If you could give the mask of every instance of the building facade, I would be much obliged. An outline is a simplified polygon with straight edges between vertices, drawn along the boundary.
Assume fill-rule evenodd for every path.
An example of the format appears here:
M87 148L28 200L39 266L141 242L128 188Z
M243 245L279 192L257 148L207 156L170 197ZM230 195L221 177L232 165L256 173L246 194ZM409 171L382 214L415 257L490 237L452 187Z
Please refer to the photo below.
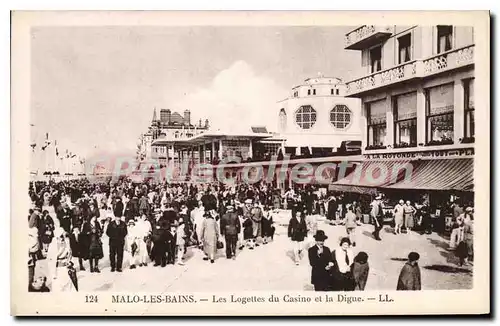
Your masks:
M438 149L464 147L469 147L474 140L474 36L472 27L451 26L370 26L364 25L346 34L346 49L361 51L362 58L358 71L358 77L346 84L346 96L362 99L361 124L363 146L366 154L386 152L401 149L413 151L427 150L435 145Z
M352 192L374 196L379 193L385 194L389 207L401 199L428 203L434 229L440 233L452 226L453 216L450 206L457 200L466 205L473 205L474 199L474 32L471 27L459 26L375 26L363 25L345 35L345 49L361 51L361 61L357 71L359 77L346 83L346 96L361 99L361 121L363 161L351 175L335 182L330 186L330 190Z
M286 140L284 144L286 153L301 155L300 151L319 152L333 152L340 147L343 141L361 141L361 135L361 105L359 99L345 97L347 87L339 78L320 76L316 78L308 78L301 84L293 88L289 97L278 102L279 125L278 129L280 136Z
M155 107L152 120L147 132L141 135L137 147L137 154L139 162L153 160L157 160L159 164L166 165L169 160L178 160L177 153L172 146L167 146L168 141L188 139L209 130L209 122L207 118L203 123L201 119L197 123L193 124L191 120L191 114L190 110L185 110L183 115L168 109L164 109L160 110L160 117L158 120L156 108ZM164 140L159 143L158 140Z

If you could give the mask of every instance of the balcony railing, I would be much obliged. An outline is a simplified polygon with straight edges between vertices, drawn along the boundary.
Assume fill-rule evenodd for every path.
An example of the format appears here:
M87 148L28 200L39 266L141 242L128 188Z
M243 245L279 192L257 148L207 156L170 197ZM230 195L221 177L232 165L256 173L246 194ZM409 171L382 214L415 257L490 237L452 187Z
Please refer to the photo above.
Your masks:
M345 49L351 49L358 50L368 46L371 41L375 42L381 37L388 36L392 34L390 27L369 25L363 25L347 34L345 37Z
M417 61L410 61L392 68L376 72L369 75L347 83L347 94L354 94L377 88L383 86L388 85L405 80L413 78L417 76Z
M461 67L469 65L474 63L474 44L466 47L451 50L440 54L427 59L423 60L423 74L426 76Z
M347 90L346 93L347 96L352 96L403 81L418 78L426 77L446 71L463 67L474 64L474 44L468 46L451 50L431 57L423 60L416 60L407 62L403 64L356 79L346 83Z

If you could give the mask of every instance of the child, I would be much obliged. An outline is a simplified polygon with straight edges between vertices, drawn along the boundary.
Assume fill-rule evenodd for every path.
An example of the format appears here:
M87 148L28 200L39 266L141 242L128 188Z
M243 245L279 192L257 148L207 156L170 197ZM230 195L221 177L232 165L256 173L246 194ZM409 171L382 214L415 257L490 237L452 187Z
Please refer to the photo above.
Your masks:
M47 278L43 276L40 276L33 280L29 287L29 292L50 292L49 288L46 285Z
M177 246L177 231L178 225L177 221L175 221L170 224L170 229L167 233L167 240L166 244L167 256L167 264L171 264L174 265L175 263L176 252Z
M249 240L253 240L254 236L253 235L253 224L252 220L248 217L244 217L243 228L243 235L244 243L248 244L249 249L254 249L254 242L252 241L247 241Z
M272 215L267 206L264 209L264 216L262 220L262 227L263 243L266 244L272 240L273 240L275 228L273 225L273 220Z
M138 228L136 228L135 222L132 218L128 222L128 227L126 239L127 243L127 250L130 254L130 269L135 269L137 264L139 263L139 257L138 250L139 252L138 239Z
M188 227L185 223L183 218L179 218L179 225L177 228L177 237L176 241L177 249L177 258L176 263L179 265L184 265L183 258L186 252L186 249L187 239L189 239L189 232L187 231Z
M355 286L355 290L364 291L367 280L369 271L368 256L366 252L359 252L357 256L354 258L354 262L352 266L352 272L354 279Z

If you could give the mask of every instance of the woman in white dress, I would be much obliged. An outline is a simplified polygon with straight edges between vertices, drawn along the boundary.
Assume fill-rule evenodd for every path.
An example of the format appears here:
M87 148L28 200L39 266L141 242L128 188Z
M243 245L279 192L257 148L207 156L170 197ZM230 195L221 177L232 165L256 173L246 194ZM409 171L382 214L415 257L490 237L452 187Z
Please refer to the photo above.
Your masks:
M76 283L76 272L73 267L69 236L62 228L56 228L54 235L55 235L49 247L47 258L48 260L49 274L52 280L51 285L51 292L73 292L77 291L74 282L69 275L72 273Z
M135 227L138 235L139 254L139 266L147 266L149 259L149 254L147 249L147 245L148 241L151 241L150 236L151 238L152 227L145 214L142 214Z

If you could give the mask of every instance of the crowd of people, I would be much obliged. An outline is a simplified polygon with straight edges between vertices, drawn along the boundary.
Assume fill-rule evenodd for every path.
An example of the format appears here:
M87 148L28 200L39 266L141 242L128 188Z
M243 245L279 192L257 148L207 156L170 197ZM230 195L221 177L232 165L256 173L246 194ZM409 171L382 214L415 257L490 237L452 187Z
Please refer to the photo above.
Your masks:
M227 259L236 259L238 250L250 249L273 242L275 229L273 220L274 208L272 200L276 197L271 189L265 186L242 186L227 188L219 186L179 184L175 185L135 184L125 179L115 184L103 183L91 183L85 180L31 183L29 191L33 206L30 210L28 218L30 239L29 264L30 276L29 285L31 290L38 290L42 281L33 277L37 260L48 259L53 291L65 291L77 287L75 279L69 280L65 271L69 269L73 272L86 270L85 261L91 273L100 273L99 262L104 256L102 237L105 233L108 239L111 272L122 272L125 250L129 253L131 269L147 266L150 261L156 266L164 267L170 264L184 264L183 257L191 245L204 251L204 259L214 264L217 250L225 248ZM73 266L72 260L78 258L78 266Z
M69 291L78 289L76 273L87 269L92 273L100 273L100 260L104 258L103 235L108 237L111 272L122 272L124 252L128 252L129 268L136 269L151 264L162 267L172 264L183 265L189 247L204 251L203 260L215 264L218 250L225 249L226 259L236 259L238 252L246 248L250 250L273 241L276 228L273 217L281 208L291 212L287 233L293 246L293 260L298 266L307 251L312 269L311 282L318 291L364 290L368 274L368 254L362 251L354 254L357 230L366 214L374 227L373 237L379 241L387 210L381 195L376 196L367 206L359 200L339 193L329 193L318 187L291 188L283 192L264 183L229 186L218 184L156 184L152 182L135 183L124 177L116 182L91 182L86 179L55 182L32 182L28 188L32 204L28 217L30 242L29 257L29 290L34 291L48 291L47 278L34 278L37 261L48 259L48 275L51 279L50 291ZM394 217L394 234L401 234L403 229L409 234L418 229L423 235L431 231L429 207L425 201L413 203L401 200L391 209ZM449 247L456 251L462 265L472 260L472 210L469 206L463 213L456 207L457 216ZM402 271L397 289L419 289L420 285L417 253L411 253ZM327 223L345 226L345 237L341 240L338 248L332 251L324 245L325 233L318 229L318 216L324 216Z

